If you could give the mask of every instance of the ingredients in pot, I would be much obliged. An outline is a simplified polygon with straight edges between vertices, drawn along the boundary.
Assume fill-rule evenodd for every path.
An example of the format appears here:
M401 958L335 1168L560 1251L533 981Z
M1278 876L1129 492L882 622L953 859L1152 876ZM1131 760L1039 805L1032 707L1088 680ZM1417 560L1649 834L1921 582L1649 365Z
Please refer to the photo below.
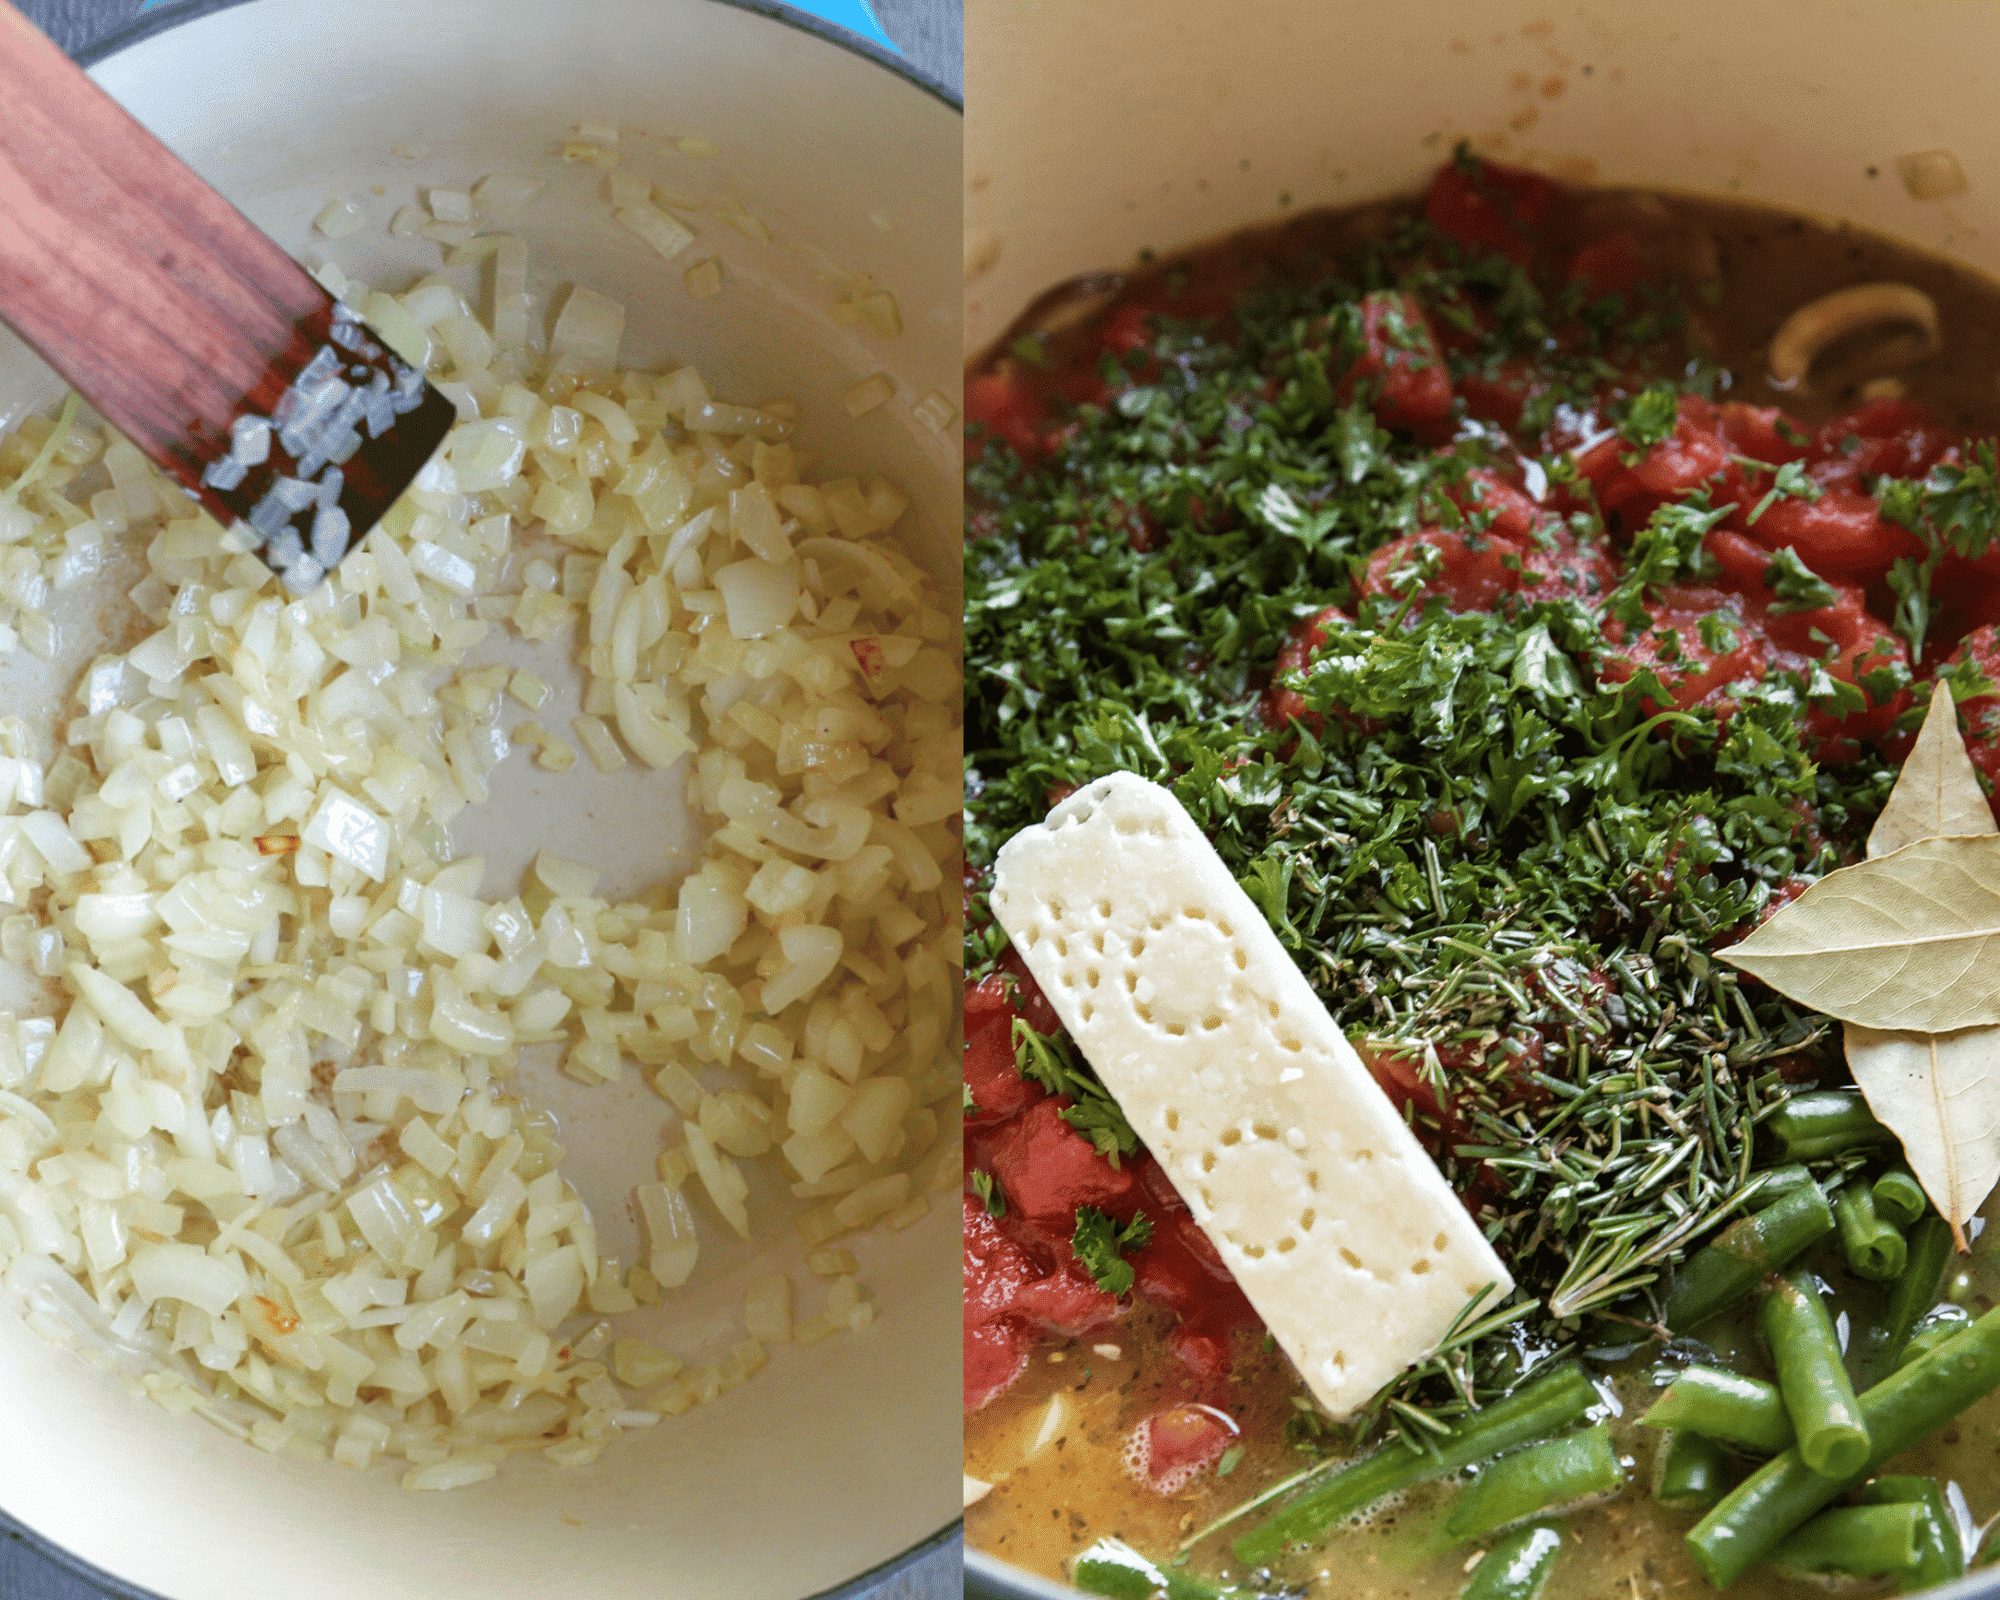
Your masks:
M1096 1592L1447 1596L1722 1586L1760 1563L1759 1593L1802 1594L1827 1571L1925 1581L1963 1569L2000 1497L1990 1450L1994 1273L1975 1214L1992 1181L1939 1175L1983 1137L1975 1103L1903 1145L1923 1083L1864 1068L1870 1043L1825 1014L1741 972L1845 870L1901 930L1870 957L1878 976L1936 930L1900 875L1968 848L1936 834L1989 832L2000 571L1994 290L1888 244L1733 206L1574 190L1460 154L1416 203L1315 216L1078 291L968 374L969 974L965 1013L967 1472L989 1487L966 1514L973 1545ZM1250 1071L1170 1071L1255 985L1180 948L1215 929L1210 895L1157 903L1143 825L1015 887L1012 852L1081 839L1120 786L1167 792L1446 1180L1515 1288L1429 1320L1413 1350L1385 1331L1379 1387L1329 1404L1262 1283L1307 1248L1241 1250L1166 1114L1237 1162L1294 1126L1308 1150L1347 1134L1349 1107L1308 1120ZM1169 1481L1134 1464L1161 1420L1203 1411L1229 1446ZM1081 1210L1152 1226L1116 1293L1076 1259ZM1105 1030L1140 1004L1130 938L1175 940L1146 1041ZM1955 1082L1940 1033L1933 1083ZM1093 1139L1121 1113L1132 1141Z

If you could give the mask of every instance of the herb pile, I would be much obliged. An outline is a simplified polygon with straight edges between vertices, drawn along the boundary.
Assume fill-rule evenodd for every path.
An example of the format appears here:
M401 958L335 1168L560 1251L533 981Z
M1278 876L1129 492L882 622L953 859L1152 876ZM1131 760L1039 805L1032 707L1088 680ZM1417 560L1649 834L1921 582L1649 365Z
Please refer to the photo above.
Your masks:
M1855 854L1896 773L1872 748L1846 768L1818 768L1799 741L1809 702L1859 709L1858 691L1823 672L1772 672L1721 726L1713 713L1650 712L1671 698L1651 673L1604 682L1604 617L1638 620L1646 587L1702 577L1701 537L1721 515L1693 494L1630 535L1623 583L1598 607L1524 591L1504 613L1450 613L1438 602L1356 597L1353 579L1371 550L1417 528L1467 524L1447 493L1500 442L1470 427L1443 453L1392 437L1361 403L1341 405L1313 346L1315 325L1353 329L1362 292L1394 282L1418 294L1441 323L1480 304L1491 324L1471 353L1450 356L1454 377L1529 352L1550 377L1520 425L1525 439L1653 351L1673 370L1614 413L1635 451L1672 430L1675 393L1711 387L1714 371L1680 359L1672 303L1544 295L1513 262L1441 249L1418 259L1422 224L1411 224L1343 278L1255 293L1223 329L1161 322L1151 364L1106 360L1109 404L1077 407L1055 457L1029 464L990 439L967 479L977 510L967 567L967 843L974 870L1068 789L1120 768L1169 785L1206 831L1348 1033L1411 1063L1441 1114L1415 1117L1520 1284L1510 1304L1467 1324L1364 1418L1363 1434L1395 1428L1415 1442L1561 1352L1651 1331L1651 1290L1670 1261L1747 1198L1755 1130L1799 1080L1841 1076L1831 1025L1712 961L1715 942L1753 926L1773 899ZM1897 489L1891 513L1943 548L2000 526L1991 456ZM1290 627L1332 603L1347 611L1297 685L1321 726L1266 729L1256 699ZM1824 585L1794 560L1768 576L1781 605L1824 605ZM974 886L967 943L975 976L1005 944ZM1552 326L1586 330L1559 358L1542 354ZM1907 610L1923 605L1929 574L1912 571L1900 588ZM1779 473L1769 495L1814 493L1801 473ZM1554 451L1538 464L1549 481L1566 481L1568 456ZM1601 520L1579 512L1574 533L1602 540ZM1985 685L1974 670L1955 682L1961 698Z

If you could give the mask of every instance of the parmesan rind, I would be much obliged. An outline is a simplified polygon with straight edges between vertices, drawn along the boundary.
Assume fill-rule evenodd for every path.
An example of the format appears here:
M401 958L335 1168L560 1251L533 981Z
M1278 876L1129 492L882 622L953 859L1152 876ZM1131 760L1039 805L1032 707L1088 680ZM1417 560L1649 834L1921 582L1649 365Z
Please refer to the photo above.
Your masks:
M1058 1015L1212 1240L1228 1268L1322 1406L1335 1417L1351 1414L1402 1370L1433 1351L1476 1293L1509 1293L1513 1279L1213 847L1171 793L1130 773L1116 773L1087 786L1009 842L999 854L990 904Z

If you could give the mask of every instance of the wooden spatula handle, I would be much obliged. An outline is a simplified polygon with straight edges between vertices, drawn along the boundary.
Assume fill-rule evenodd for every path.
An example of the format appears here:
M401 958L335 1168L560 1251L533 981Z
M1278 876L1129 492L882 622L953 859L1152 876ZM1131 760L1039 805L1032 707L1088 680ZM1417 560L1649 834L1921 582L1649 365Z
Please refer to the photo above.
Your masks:
M252 542L294 588L307 588L373 525L433 453L454 420L455 410L274 243L183 164L11 7L0 2L0 315L141 450L172 474L226 526L239 519L250 525Z

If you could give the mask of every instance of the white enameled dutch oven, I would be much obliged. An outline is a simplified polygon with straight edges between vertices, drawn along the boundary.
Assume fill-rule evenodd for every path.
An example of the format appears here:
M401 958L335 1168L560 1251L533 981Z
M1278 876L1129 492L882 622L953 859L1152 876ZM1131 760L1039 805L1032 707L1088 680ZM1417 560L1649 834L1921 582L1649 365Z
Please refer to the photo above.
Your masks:
M1850 0L1688 0L1672 5L1461 0L1412 4L1373 0L1099 0L967 0L966 356L984 351L1040 292L1085 272L1127 266L1144 250L1166 254L1308 208L1351 204L1416 191L1462 138L1478 152L1569 180L1728 196L1852 222L2000 275L2000 156L1992 114L2000 88L2000 9L1963 0L1906 0L1891 10ZM968 1550L967 1594L1020 1600L1074 1592ZM1899 156L1949 149L1969 180L1961 194L1918 201L1897 177ZM1943 1596L2000 1595L2000 1575L1970 1576Z
M950 96L879 54L721 0L254 0L115 41L92 64L99 82L293 253L397 291L439 264L437 244L387 234L389 217L431 183L460 190L490 172L549 178L545 193L511 226L528 240L533 291L579 281L625 304L627 363L694 362L718 396L797 399L811 445L846 471L886 474L912 495L906 534L956 604L958 440L912 415L926 394L958 392L961 116ZM957 1205L943 1202L914 1227L854 1242L880 1315L864 1333L776 1349L766 1370L714 1403L615 1442L594 1465L561 1470L532 1455L511 1460L495 1480L447 1495L402 1492L395 1469L362 1472L258 1451L193 1418L172 1416L26 1327L15 1303L0 1304L0 1508L52 1554L112 1592L174 1600L448 1600L724 1600L798 1600L883 1575L957 1534L951 1478L958 1453ZM608 882L634 886L688 865L676 774L619 784L586 771L581 789L511 762L472 844L504 875L544 846L605 868ZM703 252L721 255L727 291L691 299L681 273L611 222L598 175L560 162L560 141L582 120L705 139L716 148L697 190L727 189L772 230L766 242L706 220ZM626 1200L658 1154L663 1106L629 1070L625 1082L588 1091L550 1073L529 1086L563 1121L569 1173L628 1261L635 1241ZM782 1195L766 1195L778 1240L716 1250L643 1338L695 1346L741 1323L744 1283L778 1264L815 1295ZM893 290L906 331L882 341L830 319L829 262ZM10 340L0 352L0 420L53 392L47 375ZM18 665L0 676L4 710L43 718L59 683ZM878 369L897 381L890 404L850 420L842 392ZM367 226L336 242L315 235L312 220L336 196L359 203Z

